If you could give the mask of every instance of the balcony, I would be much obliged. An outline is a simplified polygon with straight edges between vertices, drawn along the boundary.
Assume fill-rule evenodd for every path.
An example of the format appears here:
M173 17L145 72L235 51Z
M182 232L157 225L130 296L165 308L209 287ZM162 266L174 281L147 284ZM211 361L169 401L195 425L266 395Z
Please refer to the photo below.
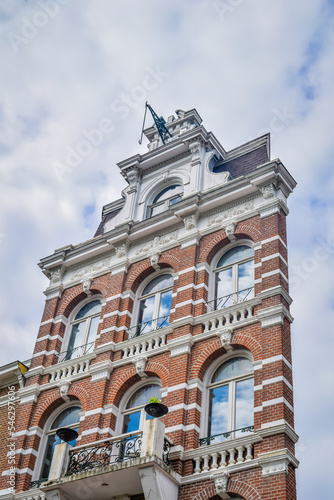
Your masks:
M108 500L113 497L123 495L132 495L144 494L147 499L151 494L155 498L170 498L170 500L177 500L179 481L178 476L171 468L169 464L169 449L171 444L165 436L164 425L159 419L155 418L146 421L142 432L137 431L120 436L72 448L65 442L55 446L48 480L40 484L36 482L31 484L31 488L39 488L38 493L44 492L47 498L55 496L60 500L68 498L84 498L90 500L97 498L101 500ZM35 497L35 491L30 496Z
M251 299L254 298L254 287L250 287L224 296L223 296L210 301L206 303L207 307L207 312L210 312L218 310L238 304L242 303Z

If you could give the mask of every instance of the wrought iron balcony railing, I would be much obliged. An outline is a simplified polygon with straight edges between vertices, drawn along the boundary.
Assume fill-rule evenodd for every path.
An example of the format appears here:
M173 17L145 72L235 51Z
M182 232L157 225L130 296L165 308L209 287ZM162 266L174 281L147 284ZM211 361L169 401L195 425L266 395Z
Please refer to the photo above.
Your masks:
M135 326L125 330L123 340L129 340L133 338L137 337L155 330L158 330L169 325L169 314L158 318L152 319L142 323L140 323Z
M95 343L95 341L80 346L70 349L69 349L58 354L57 353L59 363L65 361L79 357L93 352Z
M254 297L254 287L250 287L245 289L226 295L222 297L216 298L206 303L207 307L207 312L211 312L215 310L219 310L224 308L238 304L251 299Z
M88 446L82 449L70 451L70 458L67 472L67 476L90 470L99 467L104 467L112 464L126 461L140 456L142 440L142 434L135 434L119 440L109 440L94 446Z
M215 441L215 442L219 442L223 439L218 439L221 438L227 439L230 438L235 438L237 432L246 433L251 433L255 430L253 425L249 426L248 426L230 431L214 435L199 439L199 446L206 445L204 444L208 445Z

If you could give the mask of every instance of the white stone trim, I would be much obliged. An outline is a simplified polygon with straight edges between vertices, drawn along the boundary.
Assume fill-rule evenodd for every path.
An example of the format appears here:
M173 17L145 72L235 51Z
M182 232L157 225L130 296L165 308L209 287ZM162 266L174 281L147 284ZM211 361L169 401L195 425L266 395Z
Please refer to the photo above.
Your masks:
M288 263L287 262L279 252L276 253L262 258L261 257L261 262L265 262L273 259L279 257L287 267L288 265Z
M194 388L196 388L200 390L201 391L203 390L203 386L202 382L198 380L199 381L192 381L194 382L176 384L176 385L166 388L166 395L172 392L183 389L190 390Z
M201 412L202 409L201 408L197 403L192 403L188 405L185 404L185 403L181 403L169 407L169 413L176 411L183 410L188 411L194 409L195 409L200 412ZM174 447L173 450L174 452Z
M262 365L269 364L282 360L292 371L292 366L290 362L281 354L279 355L273 356L269 358L264 358L262 361Z
M36 343L40 342L44 340L59 340L63 341L64 339L61 335L57 334L58 335L46 335L42 337L37 338Z
M165 432L168 433L174 432L180 430L181 430L184 432L191 430L196 430L200 435L200 428L195 424L191 424L184 426L186 425L181 424L177 424L177 425L166 427Z
M294 412L294 409L288 401L283 397L278 397L280 398L270 399L272 400L263 401L261 405L254 407L254 412L261 412L265 406L266 407L272 406L283 403L284 404L293 412Z
M33 354L32 358L37 357L42 355L46 355L47 356L55 354L59 354L56 350L48 351L44 350L42 351L41 351L37 353Z
M206 303L206 301L202 298L195 301L191 299L188 300L183 302L179 303L176 304L174 309L176 310L176 309L184 306L189 304L196 305L200 304L201 303Z
M43 431L40 427L36 426L32 427L30 427L29 430L24 430L15 432L12 437L14 438L22 436L31 436L36 434L40 437L42 436L43 432Z
M293 389L293 387L292 386L284 376L278 376L270 379L263 380L262 383L263 387L265 385L275 384L275 383L283 381L292 391ZM255 388L254 389L255 391Z
M270 242L277 240L279 240L287 250L287 246L279 235L277 235L272 237L271 237L261 241L262 246L263 245Z
M177 273L176 272L177 277L180 275L188 273L193 271L197 271L197 270L196 266L193 266L182 270Z
M208 286L204 283L203 283L196 285L192 283L189 284L178 288L176 294L183 291L191 288L195 290L199 289L204 287L208 292Z
M31 448L29 449L24 449L20 448L15 450L15 455L21 454L22 455L29 455L31 454L35 456L36 457L38 456L38 452L35 450ZM8 452L7 455L7 457L10 456L10 452Z
M113 431L110 427L102 428L96 427L83 431L81 434L81 436L85 436L96 433L101 434L99 435L107 433L113 436L115 435L114 429ZM87 447L89 445L88 443Z
M34 471L29 468L24 468L22 469L15 469L16 474L26 474L26 473L32 476ZM2 476L12 475L12 470L8 469L9 470L5 470L2 472Z

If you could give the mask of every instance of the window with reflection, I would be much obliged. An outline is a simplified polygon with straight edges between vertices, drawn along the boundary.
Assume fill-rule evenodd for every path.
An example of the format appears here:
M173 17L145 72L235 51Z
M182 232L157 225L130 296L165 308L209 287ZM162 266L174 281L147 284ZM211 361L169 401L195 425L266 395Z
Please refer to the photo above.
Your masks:
M49 429L46 434L47 439L43 462L40 476L40 480L47 480L48 478L51 463L54 449L56 445L61 443L60 438L56 435L56 431L61 428L67 427L78 431L79 425L81 406L71 406L62 411L53 421ZM75 446L76 439L72 441L68 443L72 446Z
M149 207L148 212L148 216L153 216L161 213L169 209L173 205L181 200L183 195L183 187L180 185L174 184L176 185L171 185L162 190L153 200L152 204Z
M139 305L138 326L137 324L135 335L140 335L163 327L168 326L172 299L173 277L169 274L162 274L152 279L146 286L143 291L139 301Z
M123 413L123 419L122 434L127 433L143 429L145 419L150 419L151 417L147 415L144 409L145 405L149 403L149 399L157 397L161 400L161 387L157 384L152 383L143 386L136 390L128 400Z
M71 323L71 330L70 337L66 352L63 357L60 358L60 361L71 359L88 353L93 351L102 307L101 300L94 300L85 304L77 313Z
M254 297L254 250L250 247L245 245L241 245L228 250L219 260L216 268L215 277L215 308L220 309Z
M241 357L235 357L227 361L217 368L212 377L209 387L209 409L208 436L216 436L212 442L218 442L230 438L238 437L252 431L254 416L254 396L253 365L247 358Z

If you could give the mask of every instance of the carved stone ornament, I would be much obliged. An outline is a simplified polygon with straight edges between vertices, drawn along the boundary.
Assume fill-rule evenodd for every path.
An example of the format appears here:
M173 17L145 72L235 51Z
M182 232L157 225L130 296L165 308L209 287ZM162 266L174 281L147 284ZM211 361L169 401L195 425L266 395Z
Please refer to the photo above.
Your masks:
M231 343L233 334L233 330L231 329L228 330L223 332L218 333L219 336L221 341L222 347L223 347L228 350L229 349L231 349Z
M136 255L147 254L152 255L155 249L159 249L164 246L170 243L177 242L178 240L178 232L175 232L164 235L155 237L153 241L152 240L144 244L136 250Z
M226 235L230 240L234 239L232 240L236 239L234 235L236 227L236 223L235 222L231 222L225 226L224 229L226 233Z
M116 257L119 258L126 257L127 253L128 247L125 242L115 247L115 249Z
M274 197L275 196L275 192L274 185L272 184L270 184L266 186L262 188L261 187L261 191L263 195L264 199L269 199Z
M192 155L193 156L198 156L200 152L201 143L199 141L195 141L190 143L189 144L189 148Z
M215 225L221 224L221 225L226 221L234 218L244 214L254 209L254 201L250 201L242 205L238 205L238 206L215 215L208 220L208 227Z
M50 282L51 280L51 285L57 284L61 282L63 276L64 270L62 267L52 272L51 273Z
M147 374L145 372L146 362L147 364L147 359L145 356L141 356L137 358L135 358L131 361L134 363L136 370L137 373L141 378L146 377L147 377Z
M226 495L227 491L227 486L230 474L226 472L223 472L222 474L216 475L211 476L211 478L214 482L216 491L217 494L223 498L230 498L228 497L230 496Z
M194 214L183 218L184 225L186 230L190 230L195 228L197 223L197 219L195 215Z
M104 269L109 267L110 263L110 258L107 258L101 261L94 262L82 268L78 269L73 272L71 276L71 280L77 279L80 278L85 275L100 271Z
M129 184L131 188L136 187L140 176L140 173L137 167L130 167L124 171L124 176L129 183Z
M71 385L69 382L65 382L59 385L60 392L60 396L65 399L68 400L68 392Z
M160 257L160 253L158 252L156 252L150 256L150 262L152 266L156 269L157 268L159 268L158 262Z
M82 285L83 287L83 291L88 295L90 295L91 294L90 289L92 283L92 279L85 279L87 280L83 281Z

